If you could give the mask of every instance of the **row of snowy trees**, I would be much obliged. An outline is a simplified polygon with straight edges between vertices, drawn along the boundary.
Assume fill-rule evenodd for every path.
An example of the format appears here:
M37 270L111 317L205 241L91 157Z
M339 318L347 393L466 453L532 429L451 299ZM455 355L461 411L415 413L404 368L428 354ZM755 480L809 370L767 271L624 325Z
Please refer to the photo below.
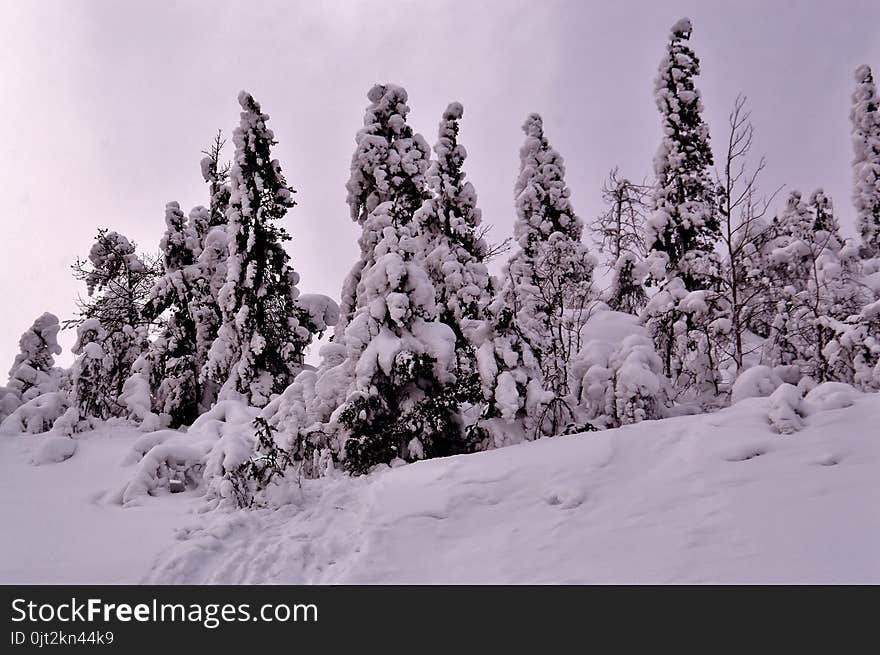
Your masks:
M360 474L373 466L485 449L534 438L660 417L671 403L704 409L724 402L739 371L759 362L773 367L780 378L806 386L834 379L875 390L880 384L880 276L880 105L869 67L858 68L852 110L856 212L861 243L843 240L830 200L820 189L808 197L792 190L781 212L770 218L772 195L762 196L758 183L765 161L749 161L754 131L742 96L730 114L726 143L717 167L696 81L701 65L690 44L692 24L685 18L673 26L654 89L664 131L651 182L634 183L614 169L601 190L608 209L590 227L613 272L611 287L600 294L593 281L597 261L583 241L584 225L572 207L562 158L548 141L540 115L526 118L515 195L514 246L498 277L490 276L486 263L500 250L487 244L474 188L465 175L466 150L458 140L463 107L452 102L443 114L434 148L410 127L407 92L391 83L373 86L353 155L346 194L351 217L360 228L359 255L343 285L339 306L324 296L302 295L283 243L291 238L279 223L295 205L294 192L270 151L276 140L257 101L240 93L241 121L233 136L234 160L224 165L220 135L201 161L210 201L185 215L175 201L167 204L159 257L144 257L122 234L100 230L87 259L73 267L88 291L77 320L76 362L68 372L54 367L58 318L44 314L22 338L22 349L0 398L0 411L18 429L76 431L113 417L137 420L146 429L187 425L221 400L239 400L263 409L256 425L256 452L246 467L227 471L241 489L266 478L264 467L293 463L309 477L334 464ZM643 329L606 348L584 340L592 317L608 308L636 316ZM304 364L304 353L316 336L334 327L316 368Z

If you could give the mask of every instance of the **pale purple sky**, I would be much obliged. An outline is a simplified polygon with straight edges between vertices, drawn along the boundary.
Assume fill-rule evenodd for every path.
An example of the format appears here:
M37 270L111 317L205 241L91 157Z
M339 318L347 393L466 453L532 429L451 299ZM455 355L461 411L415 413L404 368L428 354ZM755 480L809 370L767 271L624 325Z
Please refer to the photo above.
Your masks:
M344 190L355 133L362 123L366 92L374 82L393 81L409 90L412 123L433 145L439 118L448 101L458 100L466 107L461 137L469 152L467 171L498 240L511 233L514 214L512 189L517 170L522 120L532 110L544 114L546 135L565 158L575 208L587 222L601 210L600 184L612 165L635 179L648 175L661 130L651 91L670 25L684 15L694 20L693 44L704 68L699 82L716 151L725 137L727 113L738 91L748 94L757 131L755 151L767 154L766 189L782 184L808 192L821 185L831 195L844 229L851 234L849 112L853 69L864 62L880 69L880 2L873 0L827 1L583 1L401 2L383 1L115 2L1 0L0 9L0 93L4 131L0 164L3 198L0 214L0 378L13 359L20 333L44 310L70 318L79 287L68 270L77 255L85 257L98 226L114 228L154 252L163 231L164 203L177 199L185 211L208 200L199 172L200 153L220 126L229 134L237 122L237 92L246 88L261 102L279 142L276 153L299 201L285 222L295 239L288 249L302 278L300 290L336 296L356 254L356 227L349 219ZM62 332L66 363L73 334Z

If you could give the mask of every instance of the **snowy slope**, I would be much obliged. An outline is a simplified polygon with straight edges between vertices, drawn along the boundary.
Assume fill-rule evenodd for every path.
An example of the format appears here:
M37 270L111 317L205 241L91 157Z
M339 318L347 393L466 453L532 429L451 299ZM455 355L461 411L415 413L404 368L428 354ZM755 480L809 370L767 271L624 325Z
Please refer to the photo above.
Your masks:
M341 476L279 488L277 510L195 513L201 502L193 492L149 498L139 506L122 508L108 500L132 469L119 466L134 435L95 433L84 438L76 455L66 462L35 467L25 463L27 443L41 437L0 438L0 503L5 529L0 544L0 582L337 583L437 582L441 583L736 582L880 582L880 395L856 395L853 406L835 409L814 408L802 430L786 436L774 432L769 423L770 399L753 397L715 414L679 417L595 433L544 440L484 453L418 463L356 479Z

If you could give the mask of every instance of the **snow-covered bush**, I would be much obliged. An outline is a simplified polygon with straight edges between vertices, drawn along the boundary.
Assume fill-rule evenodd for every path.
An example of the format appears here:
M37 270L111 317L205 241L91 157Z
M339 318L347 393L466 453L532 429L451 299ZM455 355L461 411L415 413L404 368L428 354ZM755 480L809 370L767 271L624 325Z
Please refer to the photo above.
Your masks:
M867 305L857 314L853 315L842 321L836 321L827 317L822 321L834 331L834 335L824 348L822 353L828 363L833 378L838 381L850 383L859 388L867 391L880 389L880 299Z
M42 394L22 404L0 423L0 433L12 434L21 433L38 434L51 430L56 420L64 414L68 407L68 396L66 392L55 391Z
M619 424L623 425L662 417L666 399L666 381L663 375L662 363L654 348L650 339L637 335L631 335L622 342L620 347L609 360L609 366L614 373L615 413L614 417Z
M197 489L210 500L235 504L235 499L230 494L231 475L254 455L254 442L252 424L260 410L235 400L219 401L211 410L201 415L185 432L162 430L142 435L134 444L123 464L137 464L129 482L118 492L119 503L128 505L167 487L172 479L180 480L189 489Z
M128 417L138 423L142 432L152 432L162 427L163 419L152 411L152 400L148 366L146 358L142 356L135 363L132 369L133 373L125 382L119 400L127 409Z
M667 381L662 372L662 363L653 346L651 339L637 332L626 336L616 344L606 339L588 341L578 355L573 371L573 387L575 391L576 414L580 423L589 423L598 427L613 427L663 417L668 395Z
M763 359L770 364L797 365L804 374L820 382L840 376L854 380L855 366L864 367L858 359L865 353L854 353L849 374L845 371L847 355L835 364L830 361L844 345L839 342L829 348L839 331L843 332L848 318L858 314L869 299L865 288L858 281L857 248L842 240L830 200L818 189L806 203L798 191L790 193L785 209L775 221L778 235L773 241L768 273L776 282L770 291L775 307Z
M20 396L17 390L0 386L0 421L4 420L9 415L20 405Z
M119 499L123 505L131 505L140 501L143 497L154 494L161 488L168 488L172 480L178 480L191 487L198 486L201 482L205 456L205 448L177 443L164 443L156 446L147 452L138 465L134 476L121 491Z
M738 376L732 388L731 397L731 403L735 404L747 398L762 397L770 396L784 381L774 369L765 365L756 365L742 371Z

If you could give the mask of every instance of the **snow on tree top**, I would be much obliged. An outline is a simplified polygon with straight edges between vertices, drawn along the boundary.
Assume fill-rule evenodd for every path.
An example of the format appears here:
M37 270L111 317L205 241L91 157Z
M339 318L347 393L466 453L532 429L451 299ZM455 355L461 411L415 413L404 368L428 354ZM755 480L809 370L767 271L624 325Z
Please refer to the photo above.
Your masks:
M243 90L239 92L237 99L242 108L246 110L254 110L259 112L259 107L253 97L249 92Z
M691 20L687 17L683 17L676 22L671 28L671 33L675 36L688 38L693 29Z
M531 113L527 118L522 128L526 135L530 137L541 138L543 137L543 124L541 114Z
M854 74L856 82L860 84L863 83L873 83L873 78L872 71L869 65L863 64L856 69Z
M462 118L464 109L462 104L458 102L453 102L449 104L444 112L443 117L444 120L458 120Z
M385 83L383 84L375 84L370 90L367 95L369 100L374 103L378 103L384 97L391 95L397 96L398 100L405 103L408 99L408 95L406 91L403 87L390 83Z

